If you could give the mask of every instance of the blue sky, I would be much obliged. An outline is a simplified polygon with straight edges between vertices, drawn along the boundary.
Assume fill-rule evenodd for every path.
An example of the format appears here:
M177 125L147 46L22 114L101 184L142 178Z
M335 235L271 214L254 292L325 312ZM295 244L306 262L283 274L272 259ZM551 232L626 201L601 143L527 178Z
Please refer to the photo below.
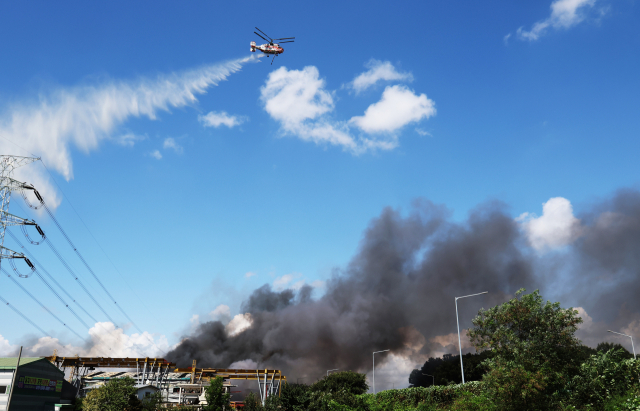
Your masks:
M564 0L559 1L407 2L395 6L388 2L121 2L0 2L0 73L0 146L3 154L42 156L51 174L38 162L18 176L41 187L60 222L103 281L140 328L175 345L195 314L204 319L220 304L228 305L233 317L248 292L266 283L290 286L300 281L320 287L335 267L344 267L355 253L365 228L386 206L408 210L413 199L423 197L448 206L459 221L477 204L496 198L507 203L514 217L526 212L542 214L542 204L555 196L568 199L576 211L621 187L637 187L640 73L638 7L634 1ZM3 276L0 280L0 293L63 344L81 345L81 341L55 323ZM16 194L10 212L36 219L103 301L107 301L46 216L29 211ZM274 37L297 37L276 60L252 58L248 43L256 40L254 25ZM3 308L0 333L7 348L40 334L12 312ZM22 281L48 306L78 332L87 332L33 277ZM52 273L57 263L43 245L31 249ZM71 293L89 307L90 303L64 272ZM357 90L354 80L365 72L374 83Z

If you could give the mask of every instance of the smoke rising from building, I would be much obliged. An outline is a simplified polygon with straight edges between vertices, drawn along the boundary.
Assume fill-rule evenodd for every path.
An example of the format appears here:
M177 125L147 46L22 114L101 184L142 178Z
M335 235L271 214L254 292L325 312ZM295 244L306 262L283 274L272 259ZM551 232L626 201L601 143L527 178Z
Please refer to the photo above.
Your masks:
M580 306L582 312L596 313L602 329L605 323L624 328L636 320L640 311L636 274L640 266L640 191L624 190L597 204L578 218L580 226L574 243L560 249L541 252L531 247L523 224L509 214L503 202L489 202L474 208L464 222L454 222L447 208L424 200L415 201L407 215L387 207L370 224L365 232L358 251L346 268L336 269L322 297L313 300L310 286L305 286L296 292L290 289L278 292L266 285L254 291L243 304L242 310L250 316L251 326L232 336L220 321L205 322L166 356L172 360L187 366L195 358L199 364L215 367L226 367L233 363L255 363L260 367L278 367L293 377L307 375L321 376L328 367L363 371L371 368L371 352L384 348L420 363L442 347L447 335L456 332L454 297L489 290L489 295L459 302L461 327L469 327L471 319L480 307L487 308L511 298L519 288L540 289L546 299L557 298L565 306Z

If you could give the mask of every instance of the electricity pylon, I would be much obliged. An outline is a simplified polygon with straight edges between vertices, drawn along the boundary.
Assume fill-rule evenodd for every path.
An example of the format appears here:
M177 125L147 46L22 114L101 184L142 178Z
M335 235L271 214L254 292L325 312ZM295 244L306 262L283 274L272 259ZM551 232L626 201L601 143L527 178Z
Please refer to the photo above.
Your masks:
M22 218L9 213L9 205L12 191L19 191L33 188L25 183L17 181L12 178L13 171L17 168L41 159L33 157L25 157L5 155L0 155L0 259L0 263L2 259L24 259L33 272L36 269L24 254L14 251L4 247L4 241L6 228L10 226L27 225L31 225L36 226L35 221ZM25 278L29 276L21 274L14 268L19 277Z

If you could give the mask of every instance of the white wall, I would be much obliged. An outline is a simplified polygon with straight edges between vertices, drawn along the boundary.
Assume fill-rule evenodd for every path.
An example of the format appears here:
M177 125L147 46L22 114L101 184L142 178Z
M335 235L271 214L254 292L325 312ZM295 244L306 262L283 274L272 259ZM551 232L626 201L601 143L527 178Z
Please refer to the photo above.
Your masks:
M0 394L0 411L7 411L7 404L9 396L11 382L13 377L13 370L0 370L0 386L7 386L6 394Z

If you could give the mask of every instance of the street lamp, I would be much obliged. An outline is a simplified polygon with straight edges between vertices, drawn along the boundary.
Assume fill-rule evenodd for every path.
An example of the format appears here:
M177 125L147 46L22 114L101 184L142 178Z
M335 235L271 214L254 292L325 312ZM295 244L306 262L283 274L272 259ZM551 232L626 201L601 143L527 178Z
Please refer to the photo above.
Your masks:
M340 369L333 369L331 370L327 370L327 378L329 373L329 372L336 371Z
M373 388L374 394L376 394L375 385L375 354L378 353L390 351L388 348L387 350L385 350L373 352Z
M609 330L608 331L608 332L617 334L625 336L630 338L631 340L633 353L634 355L634 359L636 359L635 349L634 347L633 340L632 336L617 332Z
M468 295L460 297L455 297L456 313L456 315L458 331L459 349L460 355L461 371L462 375L462 381L463 385L465 383L463 366L463 362L461 348L460 331L459 327L458 310L457 303L458 299L466 298L468 297L475 296L488 293L488 291L483 292L470 295Z
M434 376L428 374L422 373L422 375L429 376L431 376L433 380L432 385L433 387L435 384L435 380Z

